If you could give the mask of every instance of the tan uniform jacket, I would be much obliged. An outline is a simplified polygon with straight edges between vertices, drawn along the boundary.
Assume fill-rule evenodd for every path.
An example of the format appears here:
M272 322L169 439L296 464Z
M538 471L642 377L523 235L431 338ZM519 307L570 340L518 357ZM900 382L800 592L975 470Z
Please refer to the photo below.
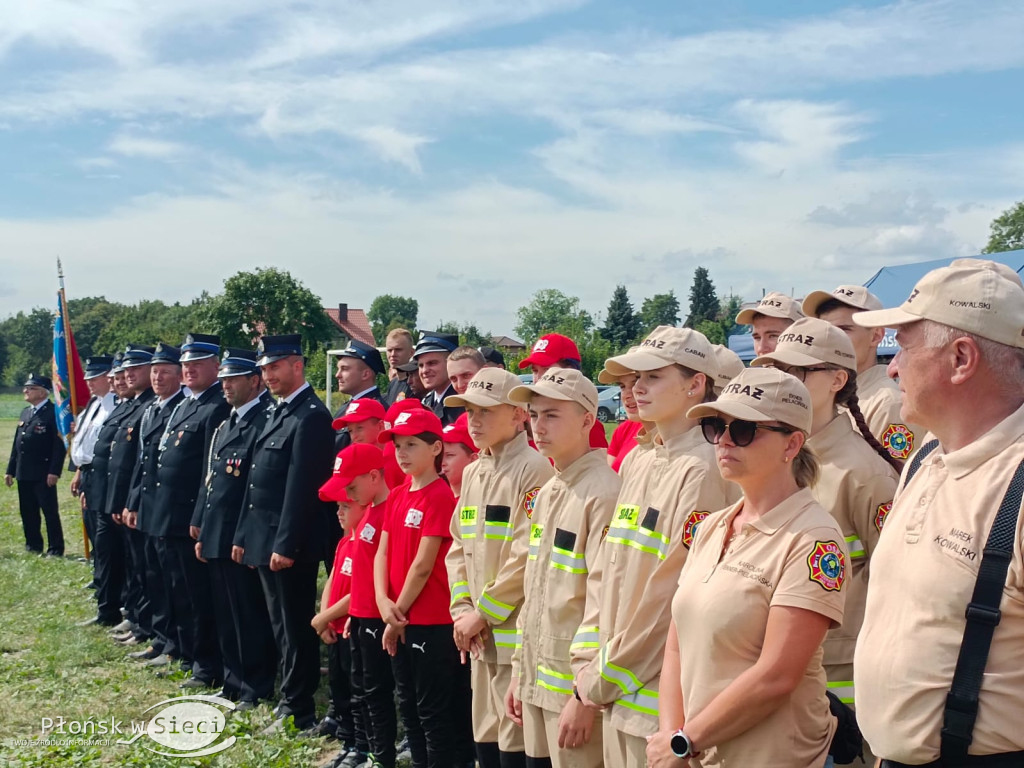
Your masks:
M857 390L859 407L871 432L893 457L905 461L923 442L924 430L915 425L906 423L901 416L902 396L895 381L888 377L886 365L877 365L857 375Z
M856 640L861 626L869 576L869 562L876 546L885 517L891 507L899 477L894 469L871 448L846 417L837 417L807 441L819 458L821 470L818 482L811 490L815 499L839 524L850 556L844 591L846 595L844 619L841 627L830 630L824 645L824 662L830 688L846 703L854 704L852 669Z
M665 444L659 436L653 449L630 453L634 460L620 469L623 483L604 548L604 566L599 617L585 617L584 624L600 627L601 648L599 654L578 676L579 687L591 701L612 705L609 723L618 730L641 737L658 730L658 687L670 617L670 604L695 526L711 512L722 508L740 496L739 488L722 480L711 447L696 426Z
M591 604L593 613L599 610L601 579L600 554L621 485L621 479L607 464L604 451L593 449L547 482L538 495L531 526L530 549L525 575L525 602L518 616L518 628L524 641L513 659L514 673L520 677L520 700L559 713L572 693L573 674L594 658L599 647L598 626L582 626L586 606Z
M537 493L554 474L550 462L529 446L525 432L521 432L509 442L491 451L481 452L477 461L466 468L461 489L462 493L451 524L453 541L445 560L452 597L451 614L454 619L474 609L492 628L485 641L482 660L491 663L511 664L512 652L520 641L515 622L524 597L523 578L529 546L530 522Z
M854 660L860 725L875 754L912 765L938 759L944 700L951 683L965 627L965 610L972 596L989 531L1013 473L1024 456L1024 406L973 443L948 454L940 446L926 457L912 480L900 488L872 559L865 617ZM982 755L1024 750L1024 557L1024 518L1020 516L1014 538L1015 546L1001 603L1001 621L996 627L980 693L980 706L969 754Z

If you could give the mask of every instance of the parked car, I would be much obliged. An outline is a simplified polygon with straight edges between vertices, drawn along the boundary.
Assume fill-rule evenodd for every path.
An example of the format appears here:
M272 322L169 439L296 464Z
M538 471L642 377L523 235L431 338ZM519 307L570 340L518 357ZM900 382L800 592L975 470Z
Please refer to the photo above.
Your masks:
M599 387L599 395L597 417L602 422L609 422L617 419L621 405L621 393L618 386L609 386L605 387Z

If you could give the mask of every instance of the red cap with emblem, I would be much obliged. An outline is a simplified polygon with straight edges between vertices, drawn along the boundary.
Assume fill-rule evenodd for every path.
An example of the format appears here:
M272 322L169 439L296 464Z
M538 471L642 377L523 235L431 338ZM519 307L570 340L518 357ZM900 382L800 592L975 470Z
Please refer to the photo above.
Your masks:
M349 424L375 419L386 420L386 414L383 404L373 398L360 398L349 403L343 414L332 422L332 426L337 430Z
M382 431L378 437L378 442L383 443L391 441L394 435L407 436L415 436L426 432L437 435L440 439L443 435L443 428L440 419L431 411L421 408L407 411L398 415L390 428Z
M395 422L400 414L412 410L425 408L419 400L412 398L405 398L394 403L387 409L385 419L389 424Z
M319 488L319 498L323 501L345 502L349 500L344 490L355 478L374 470L384 470L384 457L382 452L377 446L366 444L353 444L340 451L336 457L332 477Z
M479 452L468 431L468 416L464 413L457 418L455 422L443 428L442 440L446 443L461 444L465 446L473 453Z
M522 360L519 364L519 369L525 369L533 365L546 368L557 365L560 361L568 359L581 361L581 356L578 347L572 339L560 334L552 333L540 337L535 343L529 356Z

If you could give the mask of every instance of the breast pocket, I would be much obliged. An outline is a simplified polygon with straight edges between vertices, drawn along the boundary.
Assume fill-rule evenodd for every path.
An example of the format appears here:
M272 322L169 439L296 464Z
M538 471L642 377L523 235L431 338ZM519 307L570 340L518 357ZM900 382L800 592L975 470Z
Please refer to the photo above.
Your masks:
M286 471L290 460L290 440L286 437L272 436L265 441L259 454L254 462L256 472L265 471L271 472Z

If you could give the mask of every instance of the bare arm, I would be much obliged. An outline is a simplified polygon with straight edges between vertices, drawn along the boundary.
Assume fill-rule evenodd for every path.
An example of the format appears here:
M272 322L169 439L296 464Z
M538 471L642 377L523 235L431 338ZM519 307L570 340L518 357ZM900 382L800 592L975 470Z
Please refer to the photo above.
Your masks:
M441 536L422 536L414 560L408 572L402 589L396 601L396 606L403 616L408 614L409 610L421 593L431 574L443 540Z

